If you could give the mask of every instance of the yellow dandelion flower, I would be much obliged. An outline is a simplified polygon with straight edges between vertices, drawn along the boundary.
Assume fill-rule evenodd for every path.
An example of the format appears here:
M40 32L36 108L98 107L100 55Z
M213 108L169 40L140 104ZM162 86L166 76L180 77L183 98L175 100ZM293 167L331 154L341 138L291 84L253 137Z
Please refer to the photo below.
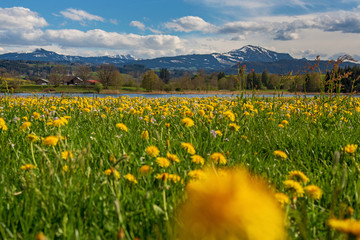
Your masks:
M34 142L39 141L39 137L34 134L29 134L26 136L26 140L30 142Z
M341 220L337 219L329 219L328 221L328 225L333 229L350 235L358 237L357 240L360 236L360 221L353 219L345 219Z
M280 128L284 128L286 127L282 124L278 124L278 127Z
M116 160L115 156L112 155L109 157L109 161L113 163L117 162L116 161Z
M288 158L287 154L283 151L279 150L275 150L273 153L274 156L279 157L283 159L287 159Z
M222 114L228 119L231 121L235 121L235 117L234 113L230 110L227 111Z
M204 116L205 115L205 111L201 109L200 109L198 113L199 113L200 116Z
M65 151L61 152L61 155L62 159L66 160L70 158L73 159L74 157L73 153L69 150L67 151Z
M69 170L69 169L68 165L64 165L62 169L64 172L68 172Z
M191 155L192 162L198 164L204 165L204 163L205 161L203 157L199 155L193 155L192 157Z
M32 164L26 164L20 167L22 171L23 170L26 171L38 168L34 165Z
M158 174L154 177L157 179L160 179L166 181L166 180L171 181L175 183L179 182L180 180L181 182L181 177L175 174L163 173L162 174Z
M163 157L157 157L156 159L156 163L161 167L162 167L166 168L170 166L171 163L170 162L167 158Z
M181 120L181 124L185 125L186 127L190 127L194 126L194 121L190 118L185 118Z
M147 147L145 150L145 151L147 155L152 157L156 157L158 156L160 152L158 148L157 147L152 145L152 146Z
M165 125L164 123L165 127L169 128L170 127L170 123L165 123Z
M8 130L8 127L7 127L4 119L2 118L0 118L0 129L4 131Z
M119 129L124 131L127 132L128 132L128 129L126 125L122 123L117 123L116 126L116 128L120 128Z
M26 129L31 128L29 127L33 124L32 123L27 121L25 122L21 125L19 129L20 131L24 131Z
M290 123L286 120L282 120L281 122L282 126L283 124L284 126L289 124Z
M104 174L108 176L112 176L116 179L120 179L120 173L118 171L111 167L111 168L108 169L104 171Z
M35 120L36 119L40 118L41 115L39 113L35 112L33 112L33 116Z
M351 154L355 153L358 147L358 145L356 144L349 144L345 146L342 150L350 154Z
M290 199L289 198L286 194L282 193L275 193L275 197L277 200L281 205L282 206L283 206L290 203Z
M196 152L194 146L190 143L183 142L182 144L181 142L181 147L186 150L189 154L194 155Z
M235 123L230 123L229 125L230 129L232 129L236 131L237 132L240 128L240 126Z
M257 178L252 177L245 169L234 169L228 170L221 174L210 170L205 171L206 175L204 179L190 182L186 189L188 198L179 209L179 215L182 225L179 226L179 239L244 239L261 240L265 239L270 240L286 239L285 223L285 219L283 211L265 182Z
M220 130L216 130L215 132L218 137L219 135L219 137L223 136L223 134Z
M216 163L219 164L223 164L224 166L227 162L226 158L222 153L216 152L214 153L210 156L210 160L211 160Z
M149 133L146 129L145 131L142 131L141 134L141 139L144 140L149 140Z
M180 159L176 156L178 155L172 154L171 155L168 151L167 156L167 158L172 161L175 162L180 162Z
M189 177L195 180L204 179L206 175L204 171L200 169L194 169L196 170L189 171L188 174Z
M142 175L146 175L147 174L151 171L151 167L148 165L144 165L142 166L141 166L139 170Z
M299 181L299 180L304 182L306 184L310 181L308 177L302 172L297 170L293 171L290 171L288 177L286 178L293 180Z
M302 197L304 194L304 190L300 183L296 181L292 180L285 180L283 183L287 189L293 190L295 194L295 196L300 197Z
M56 146L59 140L60 139L56 136L55 136L52 135L47 137L42 141L42 145L47 146Z
M125 175L124 178L133 183L137 184L138 182L134 176L131 174L129 173Z
M322 197L323 192L322 191L318 186L314 185L309 185L304 188L305 192L309 197L313 199L318 200Z

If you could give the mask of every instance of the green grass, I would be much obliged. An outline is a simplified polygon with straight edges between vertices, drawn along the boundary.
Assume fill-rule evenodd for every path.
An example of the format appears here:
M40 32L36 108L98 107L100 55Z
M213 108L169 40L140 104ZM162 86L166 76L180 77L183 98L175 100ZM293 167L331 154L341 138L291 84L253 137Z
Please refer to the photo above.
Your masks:
M291 170L300 170L310 178L310 183L319 186L324 193L321 199L314 201L307 197L299 198L296 205L286 207L289 223L288 232L290 239L297 239L300 235L309 239L336 239L339 235L327 227L327 220L332 216L339 218L347 214L345 209L349 206L355 209L353 217L359 219L359 199L358 194L360 186L357 154L351 155L340 150L347 144L359 144L360 126L359 100L355 98L195 98L148 99L144 98L21 98L1 97L0 102L0 117L4 119L9 130L0 130L0 239L33 239L37 233L44 232L48 239L116 239L119 230L123 229L127 239L168 239L175 236L176 209L185 198L185 187L189 180L188 172L203 167L191 162L190 155L180 147L181 142L191 142L199 155L203 156L210 165L209 156L215 152L222 152L227 158L227 166L244 165L254 173L266 178L276 190L291 195L282 184ZM157 146L164 157L169 152L177 155L181 161L177 163L173 162L169 168L161 168L155 162L155 158L146 155L145 148L151 145ZM30 132L44 138L51 135L65 136L55 147L43 146L40 141L31 144L25 138ZM164 182L154 176L165 172L179 175L184 183ZM230 109L236 115L235 122L241 127L237 132L228 127L231 122L223 113ZM56 117L71 116L66 125L57 127L46 124ZM188 129L180 123L185 116L191 117L196 124ZM153 173L144 176L138 171L145 163L153 168ZM104 171L112 167L120 173L120 179L105 175ZM288 155L288 159L278 159L272 154L276 150L282 150ZM33 124L23 132L18 129L25 120L25 116ZM69 150L75 155L73 159L63 160L60 153ZM38 169L26 171L19 169L25 164L36 164ZM132 183L123 177L130 172L138 180L138 184ZM117 128L115 123L124 123L128 128L128 133ZM151 134L148 140L141 140L141 133L146 130ZM210 130L220 130L223 135L214 137ZM284 119L290 122L283 128L278 126ZM35 120L33 112L40 113L41 117ZM205 111L205 117L198 113L201 108ZM109 161L111 156L116 157L116 162ZM334 157L336 152L340 153L339 158ZM67 164L69 171L62 170ZM171 123L167 128L164 123Z

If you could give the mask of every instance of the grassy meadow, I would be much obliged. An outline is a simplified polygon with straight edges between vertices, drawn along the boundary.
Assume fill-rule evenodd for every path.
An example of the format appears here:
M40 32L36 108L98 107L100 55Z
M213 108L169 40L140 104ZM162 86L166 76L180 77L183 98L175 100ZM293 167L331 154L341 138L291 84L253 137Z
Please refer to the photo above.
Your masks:
M23 98L5 96L0 98L0 239L264 239L355 239L360 236L359 190L360 186L359 173L360 169L357 145L360 141L360 99L352 97L284 97L262 98L258 97L208 98L128 98L31 97Z

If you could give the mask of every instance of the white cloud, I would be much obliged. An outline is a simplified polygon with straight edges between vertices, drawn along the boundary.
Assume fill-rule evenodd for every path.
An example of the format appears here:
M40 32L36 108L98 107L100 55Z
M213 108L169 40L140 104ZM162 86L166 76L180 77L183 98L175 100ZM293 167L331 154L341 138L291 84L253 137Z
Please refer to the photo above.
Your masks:
M119 22L115 19L109 19L109 22L115 25L119 24L117 23Z
M64 17L72 20L77 21L85 22L86 20L93 21L99 21L104 22L104 20L102 17L91 14L83 10L77 9L69 8L64 11L59 12L64 16Z
M0 29L6 29L10 30L21 29L25 30L28 29L30 30L47 26L48 24L44 18L40 17L39 17L37 13L30 10L31 9L20 7L15 7L11 8L0 8Z
M142 22L138 21L131 21L129 25L133 27L139 28L139 29L143 31L147 28L146 27Z
M213 25L205 21L201 18L196 16L186 16L181 18L173 20L174 21L165 23L165 28L171 29L178 32L185 32L198 31L207 33L208 32L212 32L217 28Z

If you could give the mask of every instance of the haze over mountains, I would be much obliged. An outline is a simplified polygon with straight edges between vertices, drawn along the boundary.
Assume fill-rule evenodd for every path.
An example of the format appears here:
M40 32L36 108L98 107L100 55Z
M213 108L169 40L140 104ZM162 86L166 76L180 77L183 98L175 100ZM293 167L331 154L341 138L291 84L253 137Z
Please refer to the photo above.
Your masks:
M84 63L96 65L106 63L113 64L117 66L122 66L125 64L141 64L148 68L157 69L164 68L186 70L191 70L204 69L208 71L223 71L229 74L236 74L236 67L239 62L246 64L248 69L253 69L257 72L261 72L265 69L273 73L286 73L292 71L297 71L297 69L302 68L307 64L311 64L315 61L311 61L304 59L295 59L287 53L279 53L257 46L248 45L241 48L224 53L200 54L185 55L169 57L162 57L151 59L137 59L130 55L105 56L95 57L87 57L63 55L42 49L37 49L33 52L27 53L8 53L0 55L0 59L9 60L39 61L61 63L69 64L74 63ZM321 61L321 68L324 68L328 61ZM353 65L353 63L348 63L345 65Z

